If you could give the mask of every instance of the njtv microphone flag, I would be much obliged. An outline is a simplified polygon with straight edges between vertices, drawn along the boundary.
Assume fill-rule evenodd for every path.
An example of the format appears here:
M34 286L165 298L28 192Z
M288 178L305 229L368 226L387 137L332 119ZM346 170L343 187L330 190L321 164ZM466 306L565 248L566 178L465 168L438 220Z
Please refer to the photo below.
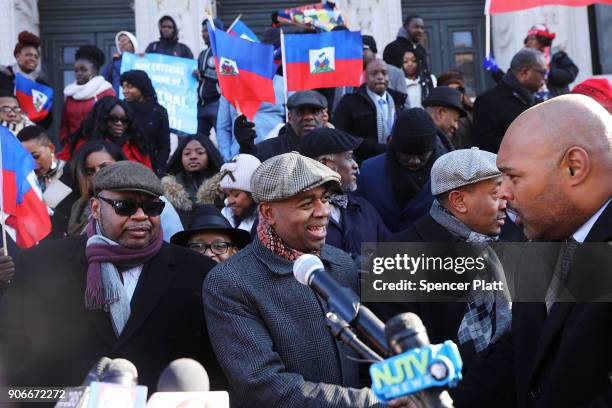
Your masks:
M38 121L43 119L48 115L52 108L53 98L53 89L49 87L36 82L19 73L15 73L15 94L22 109L31 121Z
M536 7L548 5L560 5L577 7L590 5L598 3L601 4L612 4L612 0L487 0L485 6L485 14L493 14L523 10Z
M34 174L35 163L31 155L7 128L0 126L0 137L1 161L0 165L1 203L2 217L6 217L6 225L12 228L15 233L14 239L19 246L24 249L34 245L48 235L51 231L51 224L47 208L40 198L36 178Z
M295 91L343 86L359 86L362 72L362 38L360 32L340 31L333 31L328 33L283 35L283 54L285 61L284 73L286 78L288 91Z
M239 111L252 121L262 102L275 103L275 95L273 85L273 79L276 69L273 58L274 49L272 45L253 42L229 34L221 30L212 28L211 24L207 21L211 45L215 59L217 73L222 95Z

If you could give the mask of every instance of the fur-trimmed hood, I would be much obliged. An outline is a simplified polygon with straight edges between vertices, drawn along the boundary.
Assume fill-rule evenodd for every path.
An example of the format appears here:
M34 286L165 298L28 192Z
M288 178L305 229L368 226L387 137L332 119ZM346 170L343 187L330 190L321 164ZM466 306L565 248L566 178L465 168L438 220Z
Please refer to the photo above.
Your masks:
M222 190L220 189L219 184L221 178L221 174L217 173L200 185L197 191L195 204L191 199L184 185L180 183L174 175L167 175L161 179L162 185L164 189L164 194L167 198L177 210L186 211L193 211L194 205L203 204L215 204L219 200L223 201L224 195Z

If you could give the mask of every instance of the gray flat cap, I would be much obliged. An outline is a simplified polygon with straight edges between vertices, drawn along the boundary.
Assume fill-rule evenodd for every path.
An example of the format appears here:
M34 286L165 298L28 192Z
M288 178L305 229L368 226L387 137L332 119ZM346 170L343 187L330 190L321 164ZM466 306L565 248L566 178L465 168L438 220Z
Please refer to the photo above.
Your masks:
M310 90L304 91L299 91L290 96L287 102L287 108L290 109L302 107L312 107L316 108L321 109L327 108L327 100L323 95L316 91Z
M440 156L433 165L431 171L431 187L433 196L464 186L500 176L501 174L496 165L496 154L478 149L476 146L469 149L462 149L453 151Z
M157 197L163 195L163 188L160 180L149 168L139 163L128 161L119 161L100 170L93 178L93 183L94 193L96 194L103 190L140 192Z
M272 202L285 200L301 192L321 186L329 182L336 183L339 187L341 178L339 174L317 161L301 155L296 152L291 152L272 157L261 164L254 172L250 182L253 197L256 202Z

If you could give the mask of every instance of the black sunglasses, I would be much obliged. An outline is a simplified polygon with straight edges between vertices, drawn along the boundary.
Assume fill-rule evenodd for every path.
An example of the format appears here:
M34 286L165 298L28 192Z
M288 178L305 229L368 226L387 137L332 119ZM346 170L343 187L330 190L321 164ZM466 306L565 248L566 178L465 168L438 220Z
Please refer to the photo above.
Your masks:
M110 199L100 196L97 197L97 198L113 206L116 214L122 216L133 216L138 210L138 208L142 208L143 212L150 217L159 216L162 212L165 206L165 202L160 200L153 200L141 202L133 200L118 200Z
M126 116L121 117L119 116L111 115L107 117L107 120L112 123L115 123L120 122L124 124L126 124L130 121L129 120Z
M216 242L209 244L195 242L187 244L188 248L202 253L203 254L210 248L212 252L217 255L221 255L227 253L229 247L233 246L231 242Z

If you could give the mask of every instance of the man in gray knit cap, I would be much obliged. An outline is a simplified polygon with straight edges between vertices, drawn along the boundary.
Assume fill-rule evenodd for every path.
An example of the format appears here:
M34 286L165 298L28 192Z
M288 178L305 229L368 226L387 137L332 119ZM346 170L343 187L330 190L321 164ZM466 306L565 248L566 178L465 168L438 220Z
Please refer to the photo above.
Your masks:
M358 276L347 253L325 244L330 206L328 200L330 188L340 186L340 174L314 160L292 152L270 158L260 165L251 178L252 197L259 203L259 223L254 241L227 261L220 264L211 271L204 283L205 314L213 348L229 379L232 407L280 406L285 407L370 407L381 406L368 388L360 388L358 365L346 357L353 352L336 341L326 326L325 315L327 308L311 288L300 284L292 274L293 262L304 253L316 254L322 260L327 272L343 286L358 291Z

